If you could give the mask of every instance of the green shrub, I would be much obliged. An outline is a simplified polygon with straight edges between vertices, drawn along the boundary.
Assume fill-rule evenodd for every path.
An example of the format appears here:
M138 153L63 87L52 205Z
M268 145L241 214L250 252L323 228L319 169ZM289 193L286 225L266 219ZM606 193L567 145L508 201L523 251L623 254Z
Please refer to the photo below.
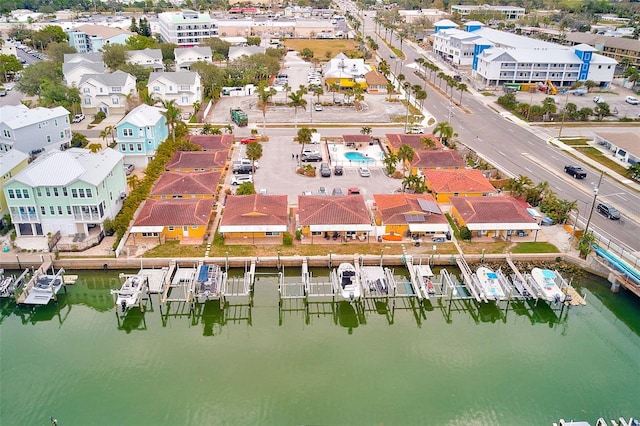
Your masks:
M292 246L293 244L293 236L291 233L287 232L286 231L283 235L283 245L286 246Z

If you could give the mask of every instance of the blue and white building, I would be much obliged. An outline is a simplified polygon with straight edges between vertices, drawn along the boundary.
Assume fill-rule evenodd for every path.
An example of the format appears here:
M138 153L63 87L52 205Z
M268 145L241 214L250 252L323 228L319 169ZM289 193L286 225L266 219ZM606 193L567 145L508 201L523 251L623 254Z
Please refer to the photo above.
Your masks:
M167 43L174 43L182 47L194 46L209 38L218 36L218 26L213 21L210 15L206 13L201 13L191 10L183 10L179 12L163 12L158 15L160 38Z
M155 155L158 147L169 135L166 119L162 114L165 110L157 107L141 104L128 113L116 126L116 139L118 151L124 155L126 163L133 164L139 167L146 167Z

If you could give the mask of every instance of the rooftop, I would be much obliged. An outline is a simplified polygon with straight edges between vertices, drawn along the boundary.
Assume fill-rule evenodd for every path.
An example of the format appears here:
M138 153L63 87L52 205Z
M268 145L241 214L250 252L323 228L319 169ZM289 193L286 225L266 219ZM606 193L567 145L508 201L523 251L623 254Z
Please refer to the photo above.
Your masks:
M228 153L225 151L177 151L169 162L166 167L167 170L185 169L208 170L225 167L228 157Z
M255 232L269 230L268 227L277 227L282 231L286 231L288 223L288 197L285 195L273 195L253 194L251 195L231 195L226 197L224 213L221 221L220 232L243 232Z
M3 122L9 128L14 130L40 123L45 121L64 118L69 116L70 112L61 106L50 108L38 107L30 109L23 104L17 105L8 105L0 106L0 126ZM68 120L65 124L69 126Z
M202 199L147 199L144 204L133 226L206 226L212 213L212 209L215 201L213 198Z
M434 193L468 193L472 192L489 193L493 193L496 191L489 181L480 170L472 169L445 169L435 170L425 169L424 174L427 180L427 185Z
M190 135L186 138L192 143L200 147L204 151L208 151L229 150L234 142L234 136L231 134L224 134L222 135Z
M524 224L537 224L536 220L528 213L521 203L516 200L512 197L502 196L496 196L492 197L451 197L450 201L453 207L467 224L503 223Z
M175 195L208 195L212 196L217 193L222 173L220 171L194 172L165 171L160 177L152 189L150 195L152 196Z
M399 194L374 194L374 198L376 206L376 215L381 217L383 225L388 225L425 223L436 224L446 224L448 223L446 218L432 196L429 194L414 194L403 193Z
M350 195L346 196L298 196L299 212L299 221L302 226L308 225L327 224L335 225L352 224L370 224L371 220L369 212L366 206L362 195Z
M420 168L434 169L443 168L462 168L466 167L465 161L460 157L456 151L452 150L416 150L414 159L411 164L413 167Z

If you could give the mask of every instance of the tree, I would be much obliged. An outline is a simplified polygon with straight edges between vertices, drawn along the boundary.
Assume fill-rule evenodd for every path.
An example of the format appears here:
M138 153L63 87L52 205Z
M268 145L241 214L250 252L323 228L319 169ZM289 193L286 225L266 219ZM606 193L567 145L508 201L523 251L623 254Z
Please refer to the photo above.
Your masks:
M410 174L404 177L402 181L402 187L403 191L408 191L415 193L423 193L426 191L425 180L424 176L420 176L415 174Z
M76 106L80 104L80 95L78 87L69 87L58 80L45 80L42 83L39 95L39 103L41 106L49 108L57 106L62 106L69 110L76 110Z
M300 56L305 60L309 60L314 57L314 53L311 49L307 48L305 48L301 51Z
M53 42L48 45L46 51L46 56L52 61L58 64L62 64L64 61L64 54L70 54L78 52L75 48L64 42Z
M156 40L151 37L145 36L138 34L130 37L126 40L126 45L132 50L143 50L149 48L156 48L158 44Z
M605 102L599 102L594 109L594 113L597 115L599 120L601 120L606 116L607 116L611 115L610 106Z
M272 87L268 87L264 82L258 88L257 92L258 98L258 108L262 111L263 117L263 133L266 128L266 115L268 107L268 103L272 96L273 96L278 92Z
M398 158L396 154L392 152L388 153L383 159L383 164L384 164L387 175L391 175L396 171L396 167L398 160Z
M21 78L16 85L19 91L30 96L39 95L41 88L43 82L48 80L62 82L62 76L61 69L53 66L47 61L43 61L32 64L24 70Z
M92 153L96 153L102 150L102 144L96 143L91 143L93 144L89 144L87 147Z
M593 88L597 85L594 81L590 80L586 80L584 84L587 89L591 92Z
M302 109L306 110L307 101L303 98L304 94L303 91L299 89L299 90L290 94L289 97L290 102L289 103L290 106L294 107L295 129L297 129L297 114L298 108L302 108Z
M407 163L411 163L415 157L415 153L414 149L410 146L406 144L402 144L398 149L396 154L399 161L403 164L403 168L406 168Z
M367 126L363 126L360 131L361 134L366 135L370 135L372 132L372 128Z
M459 83L457 86L457 87L460 92L460 97L459 102L461 106L462 104L462 96L464 92L468 91L468 86L464 83Z
M127 49L124 45L118 44L107 44L103 46L103 61L108 68L112 71L119 69L127 62Z
M172 134L172 140L175 144L176 136L176 125L180 120L181 112L179 108L175 104L175 100L168 100L162 102L163 108L166 110L161 113L165 118L168 126Z
M628 167L625 173L628 177L637 181L640 181L640 164L633 164Z
M520 175L516 178L510 178L507 184L507 187L515 197L522 197L533 183L533 181L527 176Z
M208 134L213 134L212 132L214 128L214 126L210 123L204 123L202 128L201 130L201 134L205 135Z
M140 180L138 176L134 174L131 174L126 178L128 186L129 186L131 190L133 190L137 188L140 183Z
M435 142L432 138L428 137L422 137L420 140L421 146L430 150L433 150L435 147Z
M255 162L261 158L263 154L263 149L262 145L258 142L252 142L247 145L246 150L246 157L251 160L252 168L252 173L255 173Z
M441 142L446 146L448 142L451 137L452 137L454 132L452 126L447 122L438 122L433 131L434 135L438 135Z
M8 74L12 74L19 71L23 69L23 66L15 56L11 55L0 54L0 74L1 72L0 79L5 82L8 81Z
M311 142L312 138L312 134L316 132L316 129L306 128L308 127L303 127L298 130L297 135L298 143L302 144L301 151L301 155L304 150L305 143L306 144L307 144Z

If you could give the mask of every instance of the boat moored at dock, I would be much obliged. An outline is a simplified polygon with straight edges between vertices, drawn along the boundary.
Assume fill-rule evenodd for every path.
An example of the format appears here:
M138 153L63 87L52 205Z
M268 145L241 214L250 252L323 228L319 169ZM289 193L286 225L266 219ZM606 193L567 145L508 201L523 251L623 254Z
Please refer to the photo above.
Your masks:
M222 287L224 283L225 275L220 266L213 264L207 264L201 263L198 267L196 276L194 292L198 303L203 303L209 300L215 300L220 299Z
M338 283L340 287L340 294L344 300L351 302L359 300L361 296L361 290L359 280L357 276L356 270L353 264L344 262L346 263L341 263L337 269L337 273Z
M538 288L543 299L552 303L560 303L565 301L566 296L562 289L566 284L563 278L556 272L548 269L534 268L531 271L532 284Z
M493 300L498 301L505 298L505 293L499 282L498 274L492 270L486 267L479 267L475 274L480 285L480 289L487 300Z
M111 293L116 295L116 307L120 309L120 314L125 314L130 308L140 305L143 293L146 290L148 278L140 275L133 275L121 274L120 278L124 280L123 284L119 290L111 290Z

